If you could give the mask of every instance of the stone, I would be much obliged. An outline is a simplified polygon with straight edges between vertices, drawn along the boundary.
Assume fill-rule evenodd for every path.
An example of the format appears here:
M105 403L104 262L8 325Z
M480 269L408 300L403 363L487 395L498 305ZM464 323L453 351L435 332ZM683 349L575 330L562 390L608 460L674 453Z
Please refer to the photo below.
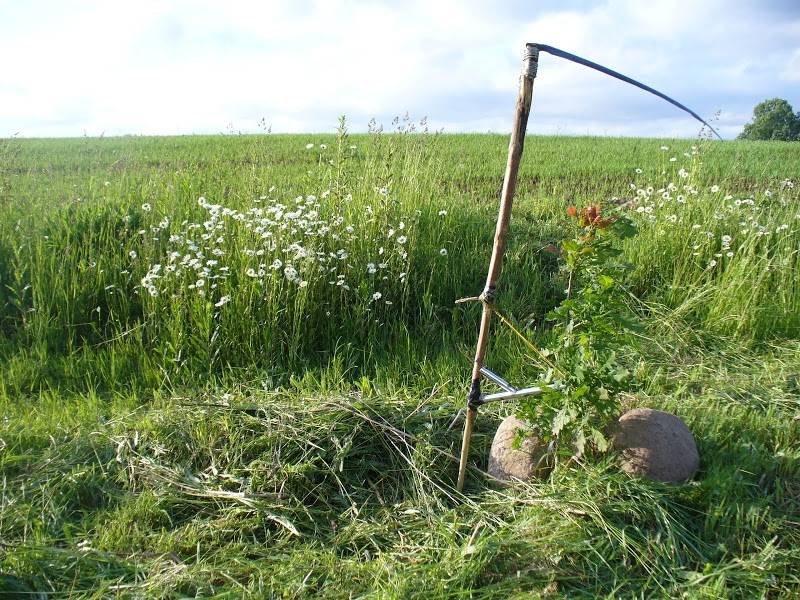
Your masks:
M547 444L543 443L534 435L527 435L517 449L515 445L518 430L529 432L530 428L526 423L512 415L505 418L497 429L491 448L488 469L489 474L500 480L507 481L519 480L528 481L535 478L542 479L547 477L552 469L552 462L547 452Z
M668 483L681 483L691 478L696 472L699 466L699 456L694 437L684 422L678 417L667 412L646 408L637 408L624 413L612 428L612 443L614 448L621 452L621 469L630 475Z

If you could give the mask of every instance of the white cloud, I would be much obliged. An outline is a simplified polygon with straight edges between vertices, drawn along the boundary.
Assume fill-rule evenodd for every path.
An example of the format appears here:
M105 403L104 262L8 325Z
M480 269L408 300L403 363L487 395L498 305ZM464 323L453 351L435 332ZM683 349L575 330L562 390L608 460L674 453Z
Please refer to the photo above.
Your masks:
M800 13L772 1L770 11L756 2L733 8L718 0L688 4L665 0L608 0L578 9L513 0L501 3L414 0L406 3L345 1L251 2L51 2L0 4L0 53L7 59L0 85L0 136L20 130L23 135L219 132L231 121L235 129L254 131L263 116L275 131L332 131L338 114L347 114L357 130L373 115L387 122L396 114L429 115L432 125L451 131L508 130L524 41L548 43L601 62L674 95L706 116L721 108L729 115L747 114L761 98L800 92L800 51L797 47ZM672 107L621 83L553 57L543 56L535 89L530 131L631 135L694 135L699 126ZM724 124L733 134L742 123Z

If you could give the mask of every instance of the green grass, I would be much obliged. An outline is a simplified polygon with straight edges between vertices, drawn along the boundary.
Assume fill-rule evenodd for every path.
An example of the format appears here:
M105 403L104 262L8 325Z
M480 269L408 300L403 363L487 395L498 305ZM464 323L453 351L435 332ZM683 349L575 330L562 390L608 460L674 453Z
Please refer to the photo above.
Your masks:
M559 467L547 482L499 490L482 474L494 430L511 405L482 410L473 442L472 467L464 495L453 489L461 424L452 422L465 397L478 316L475 305L453 305L454 300L480 292L488 260L508 139L492 135L416 135L401 133L348 136L239 136L0 141L0 461L0 589L24 597L341 597L704 597L796 597L800 591L800 406L800 282L800 183L797 149L789 143L695 143L682 140L528 137L499 304L540 344L549 336L542 317L562 294L553 255L541 249L566 235L565 207L597 201L624 205L641 229L625 251L633 265L634 304L646 326L641 342L626 354L640 384L627 404L666 409L684 418L698 440L702 469L690 484L669 487L620 475L612 457ZM501 327L492 341L489 364L515 382L536 377L524 347ZM200 249L207 274L190 265L166 271Z

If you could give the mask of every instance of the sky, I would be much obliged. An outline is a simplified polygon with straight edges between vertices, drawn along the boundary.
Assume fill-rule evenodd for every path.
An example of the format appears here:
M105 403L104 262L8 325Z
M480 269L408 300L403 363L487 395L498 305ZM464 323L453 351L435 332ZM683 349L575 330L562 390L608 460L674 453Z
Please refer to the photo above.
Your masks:
M274 132L334 132L339 115L346 115L351 131L363 131L372 117L389 128L393 117L407 113L414 119L427 117L430 128L447 132L510 132L523 49L526 41L549 44L606 65L670 95L713 122L724 138L734 138L751 116L754 105L765 98L783 97L800 111L800 0L561 0L405 0L167 1L0 0L0 137L261 132L261 121ZM528 132L548 134L695 137L700 124L667 103L616 80L549 55L541 55Z

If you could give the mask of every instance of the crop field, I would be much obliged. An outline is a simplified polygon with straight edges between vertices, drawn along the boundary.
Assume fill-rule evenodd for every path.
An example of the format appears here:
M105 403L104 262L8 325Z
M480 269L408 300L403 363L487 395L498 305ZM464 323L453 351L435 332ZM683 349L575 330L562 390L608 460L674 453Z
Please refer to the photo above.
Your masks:
M0 140L0 597L39 598L487 598L532 597L797 598L800 593L800 153L795 143L529 136L526 141L497 306L532 344L547 345L552 337L545 316L565 295L554 249L570 232L567 207L599 203L634 220L640 233L625 242L631 305L644 327L622 356L636 381L624 406L659 408L680 415L695 435L701 459L698 475L682 486L655 483L621 474L614 454L560 463L547 480L501 488L484 473L494 430L514 405L489 405L478 416L464 493L455 490L462 421L480 312L476 303L454 304L481 291L488 265L508 144L507 135L439 135L403 119L392 130L324 135L256 135ZM497 320L486 364L514 383L535 382L538 372L527 345Z

